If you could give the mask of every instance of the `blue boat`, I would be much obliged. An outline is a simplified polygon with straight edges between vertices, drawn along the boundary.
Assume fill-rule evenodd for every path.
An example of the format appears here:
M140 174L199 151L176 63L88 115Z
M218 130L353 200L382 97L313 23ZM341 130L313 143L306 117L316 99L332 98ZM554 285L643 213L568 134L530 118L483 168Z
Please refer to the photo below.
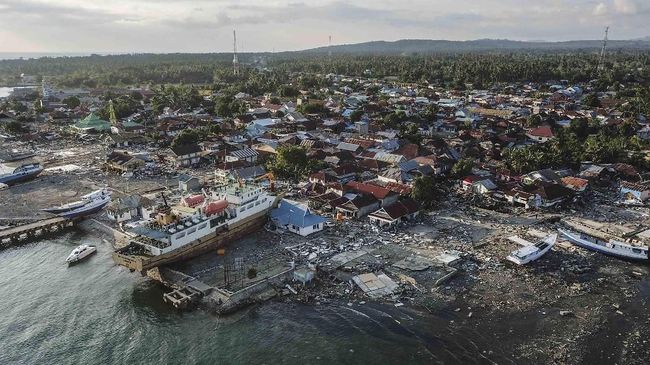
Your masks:
M13 185L18 183L27 181L35 178L43 171L43 167L38 163L33 164L28 164L22 165L16 168L12 172L0 175L0 183L3 183L7 185Z

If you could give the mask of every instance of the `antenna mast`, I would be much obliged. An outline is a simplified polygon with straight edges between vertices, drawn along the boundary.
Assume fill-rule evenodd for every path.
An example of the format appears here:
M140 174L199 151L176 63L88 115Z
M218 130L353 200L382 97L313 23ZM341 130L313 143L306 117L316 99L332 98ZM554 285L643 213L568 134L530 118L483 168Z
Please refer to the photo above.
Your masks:
M239 75L240 73L240 67L237 54L237 49L236 32L237 31L233 30L233 69L234 75Z
M331 58L332 56L332 49L331 51L332 43L332 37L333 36L329 35L328 46L328 57Z
M601 72L604 67L605 58L606 54L606 50L608 39L608 35L609 27L608 25L605 29L605 34L602 47L596 72L599 77Z

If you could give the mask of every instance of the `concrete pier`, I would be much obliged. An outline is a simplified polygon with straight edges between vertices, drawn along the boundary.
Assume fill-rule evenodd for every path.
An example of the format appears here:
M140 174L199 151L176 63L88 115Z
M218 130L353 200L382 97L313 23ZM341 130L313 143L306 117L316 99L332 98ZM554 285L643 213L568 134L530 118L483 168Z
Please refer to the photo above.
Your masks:
M42 236L61 232L75 225L76 220L59 217L46 219L19 226L8 228L9 229L0 230L0 248L6 248L24 243L38 238Z

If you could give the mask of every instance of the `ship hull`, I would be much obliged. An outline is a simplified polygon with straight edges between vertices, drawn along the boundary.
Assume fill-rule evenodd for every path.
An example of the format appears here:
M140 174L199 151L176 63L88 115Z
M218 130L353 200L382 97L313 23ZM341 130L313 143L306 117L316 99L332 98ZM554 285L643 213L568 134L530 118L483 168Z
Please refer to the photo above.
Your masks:
M636 256L605 247L601 245L587 241L588 240L583 239L578 235L568 231L559 230L566 239L573 244L582 248L604 254L608 256L614 257L625 260L630 261L639 262L643 262L648 263L649 261L648 257L639 256L639 255Z
M58 214L71 211L77 209L81 207L86 203L83 202L78 202L70 204L71 207L61 207L51 208L41 209L42 211L54 214Z
M225 246L231 242L242 238L261 229L268 220L267 211L263 211L254 215L247 219L225 229L219 230L211 233L182 247L164 254L155 256L145 256L129 255L121 252L125 249L119 249L113 252L112 257L115 263L145 275L147 271L156 267L190 259L200 255Z
M96 213L102 210L108 203L107 201L105 204L99 205L95 207L84 210L75 211L66 213L60 213L56 215L58 215L65 218L71 219L73 218L77 218L85 216Z
M4 176L0 177L0 183L3 183L9 185L9 186L24 182L26 182L35 179L41 172L42 171L38 171L36 172L27 174L19 175L14 175Z

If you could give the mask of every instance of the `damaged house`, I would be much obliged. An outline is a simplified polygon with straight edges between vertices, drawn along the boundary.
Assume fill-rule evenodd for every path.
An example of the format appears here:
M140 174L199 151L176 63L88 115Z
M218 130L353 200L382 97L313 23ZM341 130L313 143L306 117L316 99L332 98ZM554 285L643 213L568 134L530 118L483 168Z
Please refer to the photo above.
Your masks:
M298 203L284 199L279 203L278 207L271 212L271 220L278 226L285 229L302 236L306 236L319 231L323 230L326 219L320 216L311 213L310 208Z
M409 221L415 218L419 212L419 206L412 198L403 198L392 204L385 206L374 212L368 215L371 223L383 227L388 227L396 225L404 221Z
M155 205L153 201L145 197L138 195L130 195L113 200L106 208L108 218L119 223L136 219L149 220L154 211Z

